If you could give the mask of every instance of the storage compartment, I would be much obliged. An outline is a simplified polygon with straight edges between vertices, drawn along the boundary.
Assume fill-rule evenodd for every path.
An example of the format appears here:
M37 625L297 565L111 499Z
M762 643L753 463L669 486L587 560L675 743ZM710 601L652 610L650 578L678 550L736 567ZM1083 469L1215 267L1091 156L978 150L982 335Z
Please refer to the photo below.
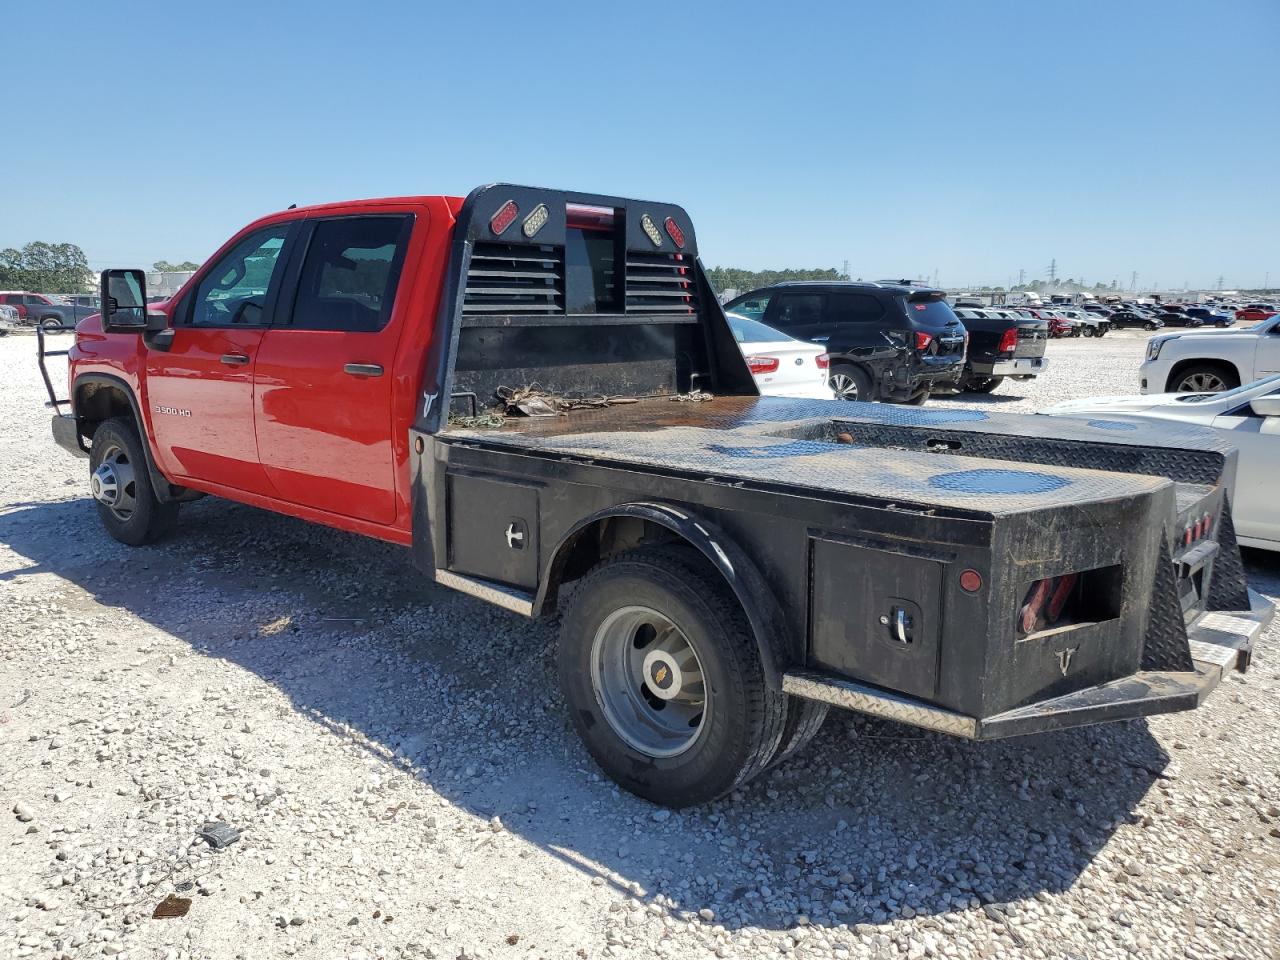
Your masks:
M812 594L810 612L810 660L815 667L924 698L936 695L944 563L935 560L851 541L813 538L811 544Z
M453 572L526 588L536 588L538 572L538 486L513 481L452 472L448 478L448 539L449 569Z

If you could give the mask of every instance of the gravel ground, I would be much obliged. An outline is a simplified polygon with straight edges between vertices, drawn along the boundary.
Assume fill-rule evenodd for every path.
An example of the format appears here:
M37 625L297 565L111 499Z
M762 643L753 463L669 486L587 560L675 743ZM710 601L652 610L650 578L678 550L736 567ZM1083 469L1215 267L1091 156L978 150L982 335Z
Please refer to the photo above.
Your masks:
M215 499L184 507L179 533L162 545L132 551L106 538L86 497L86 467L51 444L30 337L0 339L0 464L6 477L0 507L0 957L375 958L773 957L1276 957L1280 933L1280 679L1275 628L1262 639L1250 675L1226 681L1201 711L980 746L854 715L834 715L806 753L723 802L674 814L621 793L595 771L564 719L553 671L554 625L530 622L420 581L399 549ZM1051 343L1052 374L1033 384L1006 383L983 403L1023 411L1073 396L1134 390L1143 337ZM1274 599L1280 592L1280 557L1250 553L1250 580ZM203 824L218 819L237 828L240 840L219 851L197 838ZM152 920L154 907L172 893L192 901L185 917Z

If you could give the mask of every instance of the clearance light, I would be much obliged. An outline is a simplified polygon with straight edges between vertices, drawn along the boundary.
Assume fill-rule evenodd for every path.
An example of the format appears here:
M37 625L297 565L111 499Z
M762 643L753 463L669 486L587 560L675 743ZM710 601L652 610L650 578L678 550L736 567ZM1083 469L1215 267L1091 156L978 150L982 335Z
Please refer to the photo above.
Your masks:
M549 221L549 211L546 204L540 204L523 220L522 231L527 238L531 238Z
M664 224L667 233L675 243L677 247L682 248L685 246L685 238L682 230L673 218L669 216L665 219Z
M494 235L501 235L515 220L519 211L516 203L512 200L507 200L490 219L490 227Z
M979 572L972 569L967 569L961 572L959 580L960 585L963 590L969 593L976 593L982 588L983 580Z
M751 372L755 375L777 371L780 365L780 361L777 357L757 356L747 356L746 361Z
M645 234L656 247L661 247L663 240L657 226L649 214L646 213L641 216L640 224Z

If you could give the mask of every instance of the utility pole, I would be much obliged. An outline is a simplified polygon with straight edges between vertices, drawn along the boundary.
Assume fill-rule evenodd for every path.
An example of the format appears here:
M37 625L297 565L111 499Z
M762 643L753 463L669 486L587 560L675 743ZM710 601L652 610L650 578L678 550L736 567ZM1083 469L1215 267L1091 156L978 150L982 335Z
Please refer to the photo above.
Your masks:
M1216 288L1219 292L1224 289L1224 284L1225 278L1221 274L1216 281Z
M1022 288L1025 284L1025 277L1026 273L1025 269L1020 269L1018 276L1018 286Z
M1137 271L1131 271L1130 291L1136 292L1137 286L1136 287L1138 275Z
M1056 259L1055 257L1051 262L1047 269L1048 276L1051 283L1055 283L1057 278Z
M843 262L843 275L847 278L849 275L849 262L846 258Z

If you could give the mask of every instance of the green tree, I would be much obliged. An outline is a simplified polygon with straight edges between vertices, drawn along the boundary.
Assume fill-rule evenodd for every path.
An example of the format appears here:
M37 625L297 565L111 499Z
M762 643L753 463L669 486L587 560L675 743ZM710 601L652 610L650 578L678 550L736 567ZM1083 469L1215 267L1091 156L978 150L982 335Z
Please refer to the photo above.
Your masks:
M65 243L53 244L37 241L26 244L21 250L11 248L0 250L0 287L11 289L22 289L48 293L84 293L87 287L88 265L83 251L75 244Z
M193 272L199 269L199 264L188 260L180 263L173 263L163 260L153 263L153 270L159 272Z
M832 281L849 280L849 275L841 272L834 268L788 268L753 271L739 268L717 266L708 270L708 277L713 287L718 293L731 288L743 292L785 281Z

